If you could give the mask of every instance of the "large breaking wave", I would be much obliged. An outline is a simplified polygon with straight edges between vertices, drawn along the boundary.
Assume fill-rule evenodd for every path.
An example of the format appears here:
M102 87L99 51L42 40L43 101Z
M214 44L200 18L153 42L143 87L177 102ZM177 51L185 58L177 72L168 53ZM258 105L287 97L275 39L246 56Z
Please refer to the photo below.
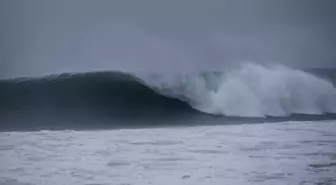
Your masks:
M102 72L63 74L37 78L24 78L0 81L0 121L3 128L14 122L31 120L35 122L54 123L66 122L77 120L84 121L90 119L96 120L127 119L140 120L145 117L160 120L176 118L186 119L203 116L230 117L288 117L296 114L305 115L323 115L336 113L336 88L328 78L334 78L329 74L322 77L312 73L280 66L267 67L253 64L247 64L235 70L218 72L206 72L169 75L157 74L135 74L120 72Z
M253 64L247 64L237 70L232 71L225 73L209 73L180 75L164 78L157 76L154 78L145 78L145 82L156 89L161 94L176 98L181 98L190 104L195 109L211 114L230 116L253 117L276 116L288 116L292 114L314 114L318 115L328 113L336 113L336 89L332 82L320 77L315 76L310 73L281 66L266 67Z

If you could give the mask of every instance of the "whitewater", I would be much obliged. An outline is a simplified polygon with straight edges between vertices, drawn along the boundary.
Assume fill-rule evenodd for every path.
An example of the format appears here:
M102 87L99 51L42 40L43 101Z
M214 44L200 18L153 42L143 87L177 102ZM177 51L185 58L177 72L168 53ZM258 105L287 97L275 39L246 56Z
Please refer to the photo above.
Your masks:
M316 185L321 184L332 185L336 183L336 131L336 121L320 121L316 122L286 122L269 124L246 124L219 126L211 126L176 128L130 129L91 131L73 131L69 130L57 131L22 132L0 132L0 185L43 185L47 184L60 185L70 184L75 185L142 185L149 184L172 185L221 185L225 184L242 185L258 184L263 185L292 185L296 184L309 185Z
M336 89L332 82L304 71L292 69L281 65L268 67L249 63L237 69L232 71L221 73L214 73L192 74L169 76L141 77L147 84L157 90L159 93L176 98L181 98L196 109L211 114L229 116L252 117L277 116L288 116L292 114L315 114L336 113Z

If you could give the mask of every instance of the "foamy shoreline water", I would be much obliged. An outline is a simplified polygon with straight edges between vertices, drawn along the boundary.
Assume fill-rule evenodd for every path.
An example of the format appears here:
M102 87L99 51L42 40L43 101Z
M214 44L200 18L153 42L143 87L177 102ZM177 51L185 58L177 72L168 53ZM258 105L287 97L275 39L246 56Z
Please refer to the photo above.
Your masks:
M20 185L25 184L52 184L56 185L67 184L112 184L215 184L302 184L335 183L336 164L336 121L321 122L289 122L266 124L255 124L177 128L134 129L103 131L52 131L30 132L10 132L0 133L0 184Z

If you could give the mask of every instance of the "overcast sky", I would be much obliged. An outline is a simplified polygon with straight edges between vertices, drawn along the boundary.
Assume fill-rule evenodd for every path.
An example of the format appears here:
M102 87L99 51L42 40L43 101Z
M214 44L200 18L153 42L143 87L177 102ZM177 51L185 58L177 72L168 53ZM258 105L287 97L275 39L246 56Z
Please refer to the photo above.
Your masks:
M41 75L51 73L97 70L111 70L115 69L143 71L163 71L216 69L229 67L243 61L250 61L258 63L282 63L290 66L301 67L336 67L336 1L332 0L167 0L163 1L157 0L54 0L0 0L0 32L2 41L0 47L0 77L4 77Z

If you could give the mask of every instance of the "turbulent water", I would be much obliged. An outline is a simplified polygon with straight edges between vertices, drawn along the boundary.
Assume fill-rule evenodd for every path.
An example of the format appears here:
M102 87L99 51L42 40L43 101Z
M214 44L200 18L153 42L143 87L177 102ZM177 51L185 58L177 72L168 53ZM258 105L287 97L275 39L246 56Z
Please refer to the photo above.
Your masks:
M336 183L335 175L336 171L336 123L336 71L321 69L300 70L279 66L268 67L252 64L247 64L234 70L179 74L149 74L129 73L117 71L61 74L41 77L0 80L0 185L29 185L60 184L88 185L99 184L103 185L150 184L212 184L274 184L331 185ZM143 128L141 129L121 129L123 128Z
M0 185L43 185L47 184L60 185L68 184L75 185L138 185L156 184L161 185L221 185L225 184L242 185L336 185L336 121L324 121L322 122L289 122L269 124L244 124L225 126L212 126L181 128L136 129L89 131L52 131L30 132L16 132L0 133Z
M12 79L0 81L0 121L2 129L28 128L32 129L55 128L70 128L92 124L92 119L98 126L130 126L134 120L137 126L143 119L144 125L150 123L145 119L156 120L214 119L218 123L227 120L261 120L265 119L270 120L302 119L306 120L335 118L336 108L336 89L333 83L335 79L335 71L329 70L302 70L292 69L282 66L267 67L253 64L247 64L235 70L168 75L160 74L141 74L112 71L106 72L76 73L63 74L41 77ZM129 120L124 125L120 125L120 121L125 119ZM161 121L152 125L171 124ZM174 122L175 125L181 122Z

